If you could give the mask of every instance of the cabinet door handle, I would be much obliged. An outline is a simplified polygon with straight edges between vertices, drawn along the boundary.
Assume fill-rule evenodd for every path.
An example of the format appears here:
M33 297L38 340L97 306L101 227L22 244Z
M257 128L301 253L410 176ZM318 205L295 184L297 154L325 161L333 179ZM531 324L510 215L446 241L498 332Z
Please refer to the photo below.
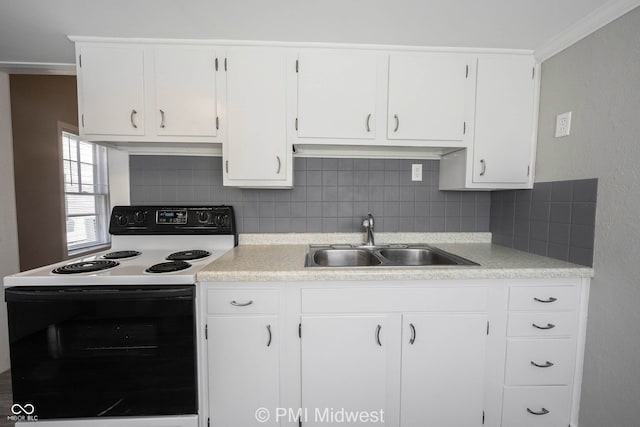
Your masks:
M135 122L135 117L137 114L137 112L134 108L131 112L130 117L130 119L132 127L137 129L137 126Z
M161 128L165 128L166 127L165 120L165 113L161 108L160 110L161 118L161 122L160 126Z
M245 307L253 304L253 301L251 300L245 303L238 303L238 302L234 300L230 302L231 305L239 307Z
M381 325L377 325L376 332L376 341L379 346L383 346L382 345L380 338L380 334L382 327Z
M397 132L399 128L399 118L397 114L395 116L394 114L395 124L394 132Z
M275 173L280 174L281 168L281 160L279 156L276 156L278 164L277 171L277 172Z
M409 325L411 330L411 337L409 341L409 342L412 346L415 342L416 338L416 329L414 325L415 324L410 323Z
M371 131L370 126L370 120L372 115L370 112L367 116L366 123L366 131L369 132Z
M547 361L543 364L539 364L533 361L529 362L534 366L540 368L548 368L554 366L554 363Z
M484 176L486 172L486 161L483 159L480 160L481 165L481 169L480 176Z
M534 297L534 300L541 303L552 303L558 300L556 299L558 298L550 297L546 300L543 300L536 297Z
M539 412L534 411L529 408L527 408L527 412L533 415L545 415L549 413L550 411L543 407Z
M228 175L229 171L229 161L227 160L225 162L225 166L226 172Z
M535 328L543 330L547 330L555 328L555 325L553 324L548 323L546 326L540 326L535 323L534 323L531 325Z
M272 337L271 326L270 324L266 326L268 333L268 338L267 347L271 347L270 346L272 342Z

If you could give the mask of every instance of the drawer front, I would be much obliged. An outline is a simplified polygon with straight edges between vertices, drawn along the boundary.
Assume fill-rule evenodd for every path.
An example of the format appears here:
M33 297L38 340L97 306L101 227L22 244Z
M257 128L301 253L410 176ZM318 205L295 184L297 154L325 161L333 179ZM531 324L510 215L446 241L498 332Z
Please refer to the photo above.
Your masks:
M226 289L215 289L207 291L207 314L275 314L279 312L279 290Z
M502 427L568 427L570 420L570 390L567 386L559 387L504 387Z
M576 343L574 339L554 339L552 340L509 340L507 347L507 357L505 385L568 385L572 383L574 372Z
M577 311L567 312L548 312L513 312L509 314L508 319L507 335L510 337L545 337L568 336L575 336L577 333Z
M510 288L509 310L517 311L520 310L548 311L563 310L568 311L577 310L579 303L579 289L575 286L551 286L529 287L514 287Z
M483 287L449 287L447 288L428 288L352 289L303 289L302 294L302 313L365 313L388 312L483 312L487 310L487 289Z

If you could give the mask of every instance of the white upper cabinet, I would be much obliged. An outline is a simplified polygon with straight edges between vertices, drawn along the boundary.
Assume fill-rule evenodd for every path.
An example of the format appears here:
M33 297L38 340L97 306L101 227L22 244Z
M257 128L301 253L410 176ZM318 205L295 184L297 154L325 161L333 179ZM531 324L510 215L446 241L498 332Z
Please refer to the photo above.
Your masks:
M269 48L254 48L236 47L228 50L227 61L227 139L224 145L224 184L229 186L252 187L290 187L292 183L292 147L287 133L288 113L287 80L288 73L295 72L295 60L285 49Z
M384 62L384 55L346 51L328 52L303 51L299 56L297 69L298 79L298 125L297 136L301 138L376 139L376 121L378 117L377 99L379 78L378 67L380 59Z
M155 80L156 107L154 112L156 131L158 135L176 136L215 137L219 123L217 112L216 67L217 59L215 50L209 47L169 46L154 48Z
M527 56L485 55L480 58L478 65L475 138L473 161L473 181L479 183L502 183L523 184L528 182L531 169L531 154L534 141L534 99L535 87L533 58Z
M215 48L204 45L137 43L118 43L80 42L77 47L77 61L80 131L82 136L89 140L121 143L125 146L131 142L193 143L221 142L223 134L220 110L220 104L224 102L224 91L218 88L224 85L224 72L219 70L219 59Z
M80 124L80 132L84 135L131 135L136 136L145 134L145 116L144 107L145 97L143 80L144 76L144 52L141 47L122 45L82 45L77 53Z
M463 146L469 128L473 102L473 81L472 76L474 65L473 57L466 55L446 53L414 53L410 54L394 54L390 55L389 74L389 92L387 126L387 135L388 139L439 141L436 145L447 146Z
M529 55L513 55L483 54L478 57L474 141L468 149L447 154L442 157L440 172L440 190L486 189L504 189L531 188L533 184L533 169L535 153L537 108L539 82L533 57Z

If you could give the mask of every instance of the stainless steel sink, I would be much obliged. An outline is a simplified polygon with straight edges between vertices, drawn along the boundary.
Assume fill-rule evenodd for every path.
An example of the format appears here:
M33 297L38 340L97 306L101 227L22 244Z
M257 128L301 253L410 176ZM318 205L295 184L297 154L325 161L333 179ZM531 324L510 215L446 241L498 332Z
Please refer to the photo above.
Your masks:
M313 257L313 261L317 266L328 267L345 267L368 266L374 266L379 265L383 262L371 251L360 249L321 249L314 252Z
M422 248L391 248L387 249L381 249L379 252L384 258L395 264L406 266L442 265L457 265L458 263L452 258L442 253L436 252L430 249Z
M427 266L466 265L478 265L477 263L428 245L394 245L372 246L342 245L312 245L307 256L306 267L366 267L389 266Z

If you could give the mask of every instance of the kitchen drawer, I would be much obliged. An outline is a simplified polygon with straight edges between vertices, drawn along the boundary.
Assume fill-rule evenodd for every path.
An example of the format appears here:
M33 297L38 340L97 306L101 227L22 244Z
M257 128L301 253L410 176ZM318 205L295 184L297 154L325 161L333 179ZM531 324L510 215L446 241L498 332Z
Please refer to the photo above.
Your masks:
M574 339L555 339L541 340L509 340L507 346L507 357L505 381L505 385L568 385L572 383L574 372L576 343ZM536 366L532 363L539 364L543 367ZM553 365L546 367L548 363Z
M575 286L550 286L528 287L514 287L510 288L509 310L514 311L522 310L541 311L556 311L564 310L569 311L577 309L579 304L579 288Z
M279 290L230 289L210 289L207 293L207 314L277 314L279 311Z
M508 319L507 336L514 337L520 336L525 337L545 337L568 336L575 336L577 333L577 321L578 311L564 312L548 312L513 312L509 314Z
M570 420L570 389L566 386L558 387L504 387L502 427L568 427ZM535 416L532 412L541 414Z
M395 312L481 312L487 311L487 289L483 287L448 287L446 288L400 288L378 289L303 289L302 294L302 313L358 313Z

